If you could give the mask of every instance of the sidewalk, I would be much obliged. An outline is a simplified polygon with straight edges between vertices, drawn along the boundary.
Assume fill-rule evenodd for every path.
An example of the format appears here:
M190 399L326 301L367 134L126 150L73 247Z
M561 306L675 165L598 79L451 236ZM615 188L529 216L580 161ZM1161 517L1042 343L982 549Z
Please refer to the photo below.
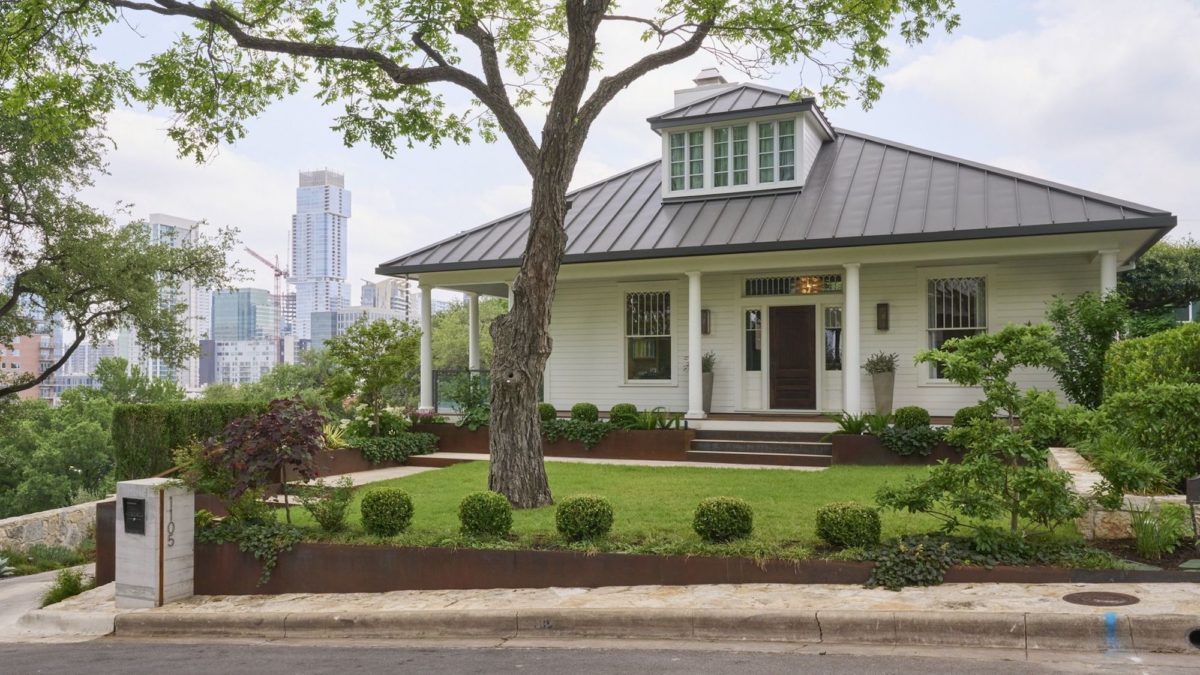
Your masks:
M46 610L39 609L42 597L53 583L59 571L51 571L30 575L0 579L0 643L50 640L55 641L86 640L112 631L112 616L116 614L114 606L110 612L105 608L99 611L93 606L78 612L68 611L41 616ZM83 571L89 575L94 573L94 564L82 566ZM108 590L108 605L112 605L111 590Z
M116 612L115 630L118 637L178 637L419 639L516 638L727 640L811 644L915 645L954 647L1092 651L1126 650L1200 653L1188 636L1200 628L1200 586L1189 584L954 584L892 592L855 586L735 585L413 591L368 594L195 597L163 608ZM1062 601L1064 595L1083 591L1125 593L1140 598L1137 604L1118 607L1088 607ZM113 613L111 585L62 603L58 611Z

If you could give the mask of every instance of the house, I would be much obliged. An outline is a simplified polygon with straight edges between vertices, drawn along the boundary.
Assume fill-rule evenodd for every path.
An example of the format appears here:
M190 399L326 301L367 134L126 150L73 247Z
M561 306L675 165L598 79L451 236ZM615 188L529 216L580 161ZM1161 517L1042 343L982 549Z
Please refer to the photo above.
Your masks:
M953 338L997 329L1011 322L1040 322L1052 297L1113 289L1121 266L1129 265L1176 224L1176 216L1161 210L832 126L813 100L760 85L729 83L709 69L689 88L675 92L674 108L649 118L650 129L662 137L662 157L573 192L566 227L569 237L552 315L553 352L544 375L544 398L562 410L584 400L606 408L624 402L685 412L695 421L705 418L701 377L688 367L710 351L716 356L710 414L730 419L873 409L874 400L863 359L878 351L898 353L894 406L920 405L942 416L979 401L980 391L950 384L933 366L913 364L914 354ZM474 308L479 294L505 296L518 268L529 225L524 210L381 264L379 274L418 278L423 296L422 322L428 337L430 294L435 287L465 292ZM433 405L429 338L423 346L422 408ZM1044 372L1020 372L1023 385L1054 389L1054 379ZM478 367L478 323L473 321L471 364Z

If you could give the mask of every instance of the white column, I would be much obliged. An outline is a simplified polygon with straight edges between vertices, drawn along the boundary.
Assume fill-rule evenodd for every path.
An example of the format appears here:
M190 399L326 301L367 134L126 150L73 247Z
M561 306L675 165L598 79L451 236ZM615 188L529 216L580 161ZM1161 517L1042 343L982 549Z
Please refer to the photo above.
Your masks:
M701 273L697 271L687 271L689 285L688 306L688 406L686 417L693 419L701 419L707 416L703 408L703 390L701 328L702 295L701 290Z
M435 409L433 389L432 332L432 287L423 282L420 285L421 294L420 321L421 330L420 357L420 396L419 411L432 413Z
M469 350L468 365L470 369L475 370L480 369L481 360L480 353L480 328L479 305L479 297L477 293L469 292L465 295L467 296L469 316Z
M1118 266L1117 262L1118 250L1103 250L1098 252L1100 261L1100 292L1102 296L1116 289Z
M843 377L843 409L850 414L858 414L862 411L861 398L860 348L860 281L859 277L860 263L845 263L844 294L844 332L842 361Z

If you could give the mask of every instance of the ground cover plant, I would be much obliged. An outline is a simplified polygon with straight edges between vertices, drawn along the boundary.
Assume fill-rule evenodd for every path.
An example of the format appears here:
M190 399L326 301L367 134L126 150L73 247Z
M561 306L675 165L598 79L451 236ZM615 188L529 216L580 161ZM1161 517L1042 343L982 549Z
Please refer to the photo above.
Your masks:
M82 565L94 559L94 543L87 542L77 550L55 545L34 544L23 548L7 547L0 548L0 559L6 559L12 575L20 576Z
M94 578L88 576L78 569L69 568L60 570L56 577L54 584L46 591L41 600L41 606L45 607L57 603L91 589L95 587Z

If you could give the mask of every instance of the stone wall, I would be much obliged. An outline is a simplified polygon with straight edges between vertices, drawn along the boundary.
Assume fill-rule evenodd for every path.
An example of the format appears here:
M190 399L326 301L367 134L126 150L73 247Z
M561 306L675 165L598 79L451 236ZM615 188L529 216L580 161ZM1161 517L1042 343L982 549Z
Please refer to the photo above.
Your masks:
M91 533L95 523L96 501L83 504L3 519L0 519L0 547L24 548L37 544L77 548Z
M1147 496L1127 495L1124 500L1124 509L1116 511L1105 510L1092 502L1086 514L1076 521L1076 525L1083 537L1088 540L1133 539L1130 511L1134 509L1142 510L1156 507L1160 504L1171 503L1187 506L1185 496L1181 495ZM1087 460L1072 449L1062 448L1050 448L1049 466L1067 471L1072 476L1073 488L1076 493L1085 496L1091 496L1094 489L1103 479Z

